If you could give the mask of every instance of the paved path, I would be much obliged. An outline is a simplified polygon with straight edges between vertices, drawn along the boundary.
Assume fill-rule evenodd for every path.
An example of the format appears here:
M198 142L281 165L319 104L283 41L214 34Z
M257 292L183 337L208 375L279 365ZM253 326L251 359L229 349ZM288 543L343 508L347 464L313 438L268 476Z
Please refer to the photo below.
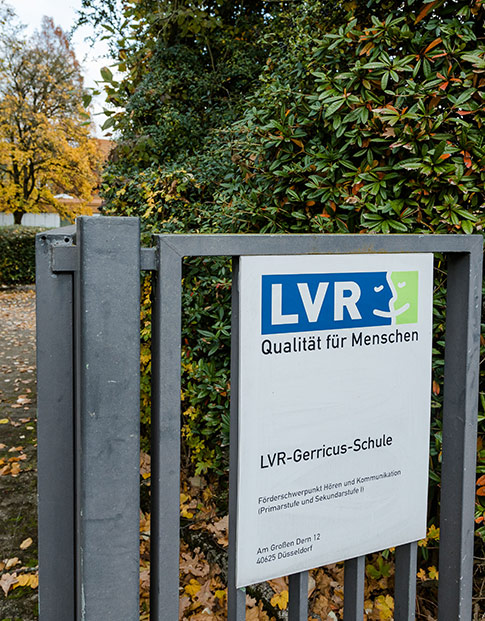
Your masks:
M33 621L38 618L36 578L37 554L36 464L36 428L35 413L36 407L35 368L35 293L33 287L19 287L14 289L0 289L0 515L0 621ZM19 587L19 578L26 585Z

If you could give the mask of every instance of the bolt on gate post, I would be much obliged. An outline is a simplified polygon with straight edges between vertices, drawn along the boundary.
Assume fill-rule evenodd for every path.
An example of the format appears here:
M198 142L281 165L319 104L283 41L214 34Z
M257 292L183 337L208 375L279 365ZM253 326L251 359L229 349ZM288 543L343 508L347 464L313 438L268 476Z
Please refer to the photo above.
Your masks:
M444 253L448 261L448 294L446 333L441 504L439 621L470 620L471 612L475 456L482 263L482 240L481 236L347 235L156 235L156 249L140 249L139 224L136 218L80 218L75 227L40 234L37 238L37 269L40 621L138 620L139 616L139 299L140 271L151 270L157 274L153 316L152 491L152 530L151 621L174 621L178 618L179 540L181 271L183 256L232 256L237 279L240 256L383 254L388 253ZM233 296L229 578L229 620L245 619L245 593L236 587L238 429L239 297L236 279ZM417 546L415 541L396 549L395 620L412 621L415 615ZM363 619L365 556L345 561L344 621ZM307 619L307 571L289 576L289 620Z

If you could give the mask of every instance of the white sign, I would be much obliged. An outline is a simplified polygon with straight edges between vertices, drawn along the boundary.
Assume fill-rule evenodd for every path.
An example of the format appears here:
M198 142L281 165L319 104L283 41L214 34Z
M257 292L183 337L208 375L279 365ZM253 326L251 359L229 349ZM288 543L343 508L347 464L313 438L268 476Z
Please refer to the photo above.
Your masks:
M426 533L431 370L433 258L431 254L391 254L383 255L341 255L242 257L240 261L240 361L237 535L237 583L238 587L328 564L421 539Z

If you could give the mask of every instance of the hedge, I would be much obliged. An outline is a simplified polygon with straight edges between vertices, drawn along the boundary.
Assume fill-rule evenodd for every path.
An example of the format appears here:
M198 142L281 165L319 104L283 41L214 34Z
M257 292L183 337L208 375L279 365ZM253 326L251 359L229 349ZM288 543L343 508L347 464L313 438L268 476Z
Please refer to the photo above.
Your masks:
M9 286L16 285L33 284L35 281L35 235L46 229L30 227L28 228L21 226L8 226L6 227L0 227L0 285L5 285Z

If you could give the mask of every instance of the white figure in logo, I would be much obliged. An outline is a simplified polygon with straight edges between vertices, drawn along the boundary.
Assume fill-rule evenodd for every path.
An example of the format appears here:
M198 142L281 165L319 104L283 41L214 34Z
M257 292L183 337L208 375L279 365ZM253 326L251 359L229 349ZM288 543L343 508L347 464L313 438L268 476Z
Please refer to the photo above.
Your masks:
M386 279L392 294L392 296L389 301L389 310L385 311L380 309L374 309L373 311L374 315L385 318L391 318L391 325L396 325L396 317L397 317L405 312L410 308L410 304L406 303L396 310L395 303L398 298L398 293L391 277L391 272L386 272ZM375 292L378 293L384 289L384 284L374 288ZM398 288L401 289L406 286L406 281L397 283Z

